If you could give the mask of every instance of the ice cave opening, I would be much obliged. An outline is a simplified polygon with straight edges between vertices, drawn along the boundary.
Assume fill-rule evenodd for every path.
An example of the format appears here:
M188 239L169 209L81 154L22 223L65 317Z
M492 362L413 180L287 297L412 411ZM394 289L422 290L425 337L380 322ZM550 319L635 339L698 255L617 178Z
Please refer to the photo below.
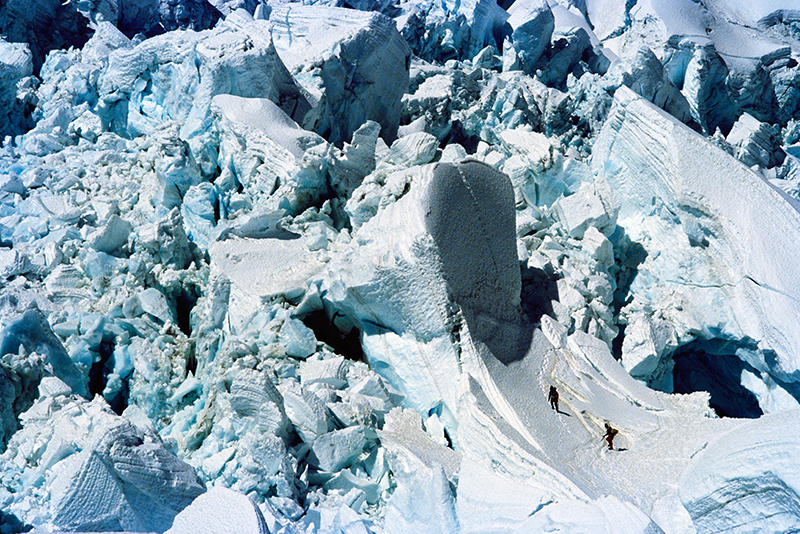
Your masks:
M350 360L357 361L365 361L363 350L361 345L359 328L351 323L348 317L338 310L333 312L330 318L324 309L308 313L301 319L304 324L313 331L317 339L329 345L335 352ZM347 327L343 326L347 322Z
M114 412L120 416L128 405L128 380L121 380L113 393L106 392L108 384L109 378L114 371L115 361L112 357L114 353L115 346L115 338L112 336L105 335L99 344L94 350L98 356L89 371L89 392L91 397L98 395L102 395Z
M672 380L674 393L690 393L698 391L707 391L710 395L710 406L720 417L757 418L763 414L756 395L742 384L743 371L747 371L759 376L760 372L736 355L739 349L752 350L753 342L718 339L697 339L678 348L672 355Z

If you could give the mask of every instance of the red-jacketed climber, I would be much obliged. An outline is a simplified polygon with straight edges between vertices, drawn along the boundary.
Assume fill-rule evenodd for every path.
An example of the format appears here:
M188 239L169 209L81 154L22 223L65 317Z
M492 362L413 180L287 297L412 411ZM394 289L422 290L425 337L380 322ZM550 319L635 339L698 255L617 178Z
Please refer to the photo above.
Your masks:
M606 421L605 426L606 432L603 438L607 441L609 450L613 450L613 441L614 437L619 431L613 428Z

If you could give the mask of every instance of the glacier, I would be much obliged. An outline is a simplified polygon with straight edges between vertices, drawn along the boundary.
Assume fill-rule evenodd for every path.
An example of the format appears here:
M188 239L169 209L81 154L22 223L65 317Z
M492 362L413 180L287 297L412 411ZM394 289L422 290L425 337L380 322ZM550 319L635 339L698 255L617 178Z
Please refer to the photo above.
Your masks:
M60 2L9 0L0 9L0 532L499 533L537 532L671 534L793 532L800 521L798 490L800 366L798 249L800 222L800 11L775 0L583 0L454 1L118 0ZM619 430L610 451L602 439L606 423ZM560 392L559 411L546 403L550 385Z

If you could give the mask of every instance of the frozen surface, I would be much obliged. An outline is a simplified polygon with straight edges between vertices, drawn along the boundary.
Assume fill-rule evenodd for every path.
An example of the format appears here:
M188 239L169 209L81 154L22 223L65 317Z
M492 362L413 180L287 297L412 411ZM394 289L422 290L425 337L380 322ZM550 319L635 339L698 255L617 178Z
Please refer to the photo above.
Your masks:
M617 94L617 107L598 141L593 165L619 193L622 200L620 223L633 240L642 242L648 255L631 287L634 294L656 306L668 298L682 300L682 314L671 318L675 326L683 313L685 325L716 301L725 302L711 331L697 333L706 336L745 338L759 341L745 358L756 367L792 383L799 368L798 342L792 325L798 313L797 276L790 244L795 242L799 216L797 204L724 152L709 146L701 137L629 92L620 89ZM660 271L660 284L645 283L652 269ZM679 335L688 328L675 327Z
M536 531L693 534L712 530L785 532L798 522L796 494L797 434L792 418L800 406L796 273L800 153L798 13L779 2L553 1L252 1L136 0L26 4L10 0L0 7L0 207L0 531L93 530L379 534ZM619 431L609 451L603 438L605 423ZM558 412L546 403L551 385L560 391Z
M796 524L800 477L795 460L798 443L795 439L786 437L796 435L798 422L797 411L787 411L779 414L769 415L714 438L692 461L681 479L680 496L699 531L742 532L763 529L774 532L791 530Z

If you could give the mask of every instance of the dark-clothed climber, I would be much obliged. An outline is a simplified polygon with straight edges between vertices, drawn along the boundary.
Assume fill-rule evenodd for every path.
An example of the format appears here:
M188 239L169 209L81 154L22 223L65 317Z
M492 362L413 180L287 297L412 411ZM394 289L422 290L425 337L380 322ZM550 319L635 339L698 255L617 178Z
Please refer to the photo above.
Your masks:
M555 386L550 386L548 396L548 400L550 404L551 408L557 412L559 411L558 405L559 395Z

